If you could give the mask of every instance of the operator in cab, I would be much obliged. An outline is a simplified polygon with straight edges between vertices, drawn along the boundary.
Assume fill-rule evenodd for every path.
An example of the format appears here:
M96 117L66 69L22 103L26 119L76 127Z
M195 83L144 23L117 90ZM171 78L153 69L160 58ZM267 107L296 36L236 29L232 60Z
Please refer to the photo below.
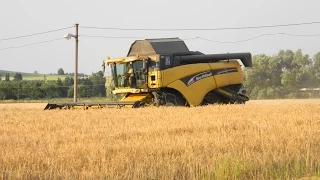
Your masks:
M135 78L132 65L132 62L128 63L126 63L126 69L125 67L126 72L125 70L126 73L123 74L122 77L121 85L124 87L135 87Z

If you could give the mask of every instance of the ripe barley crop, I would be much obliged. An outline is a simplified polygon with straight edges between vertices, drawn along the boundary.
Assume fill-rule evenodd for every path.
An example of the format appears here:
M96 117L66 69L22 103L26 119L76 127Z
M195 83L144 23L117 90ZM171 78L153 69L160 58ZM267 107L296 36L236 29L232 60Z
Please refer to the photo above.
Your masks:
M43 111L44 104L37 105L23 104L0 104L0 179L263 179L320 178L320 100L278 100L276 101L251 101L245 105L216 105L192 108L160 108L126 109L77 110L71 111L61 110Z

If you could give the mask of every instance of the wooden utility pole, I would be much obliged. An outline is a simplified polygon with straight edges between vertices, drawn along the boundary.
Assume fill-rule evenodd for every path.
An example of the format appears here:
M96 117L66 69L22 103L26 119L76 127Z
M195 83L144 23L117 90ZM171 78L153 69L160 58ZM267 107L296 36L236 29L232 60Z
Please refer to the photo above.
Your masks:
M78 74L78 28L79 24L75 24L75 63L74 78L74 102L77 102L77 91L78 87L76 86L78 86L77 82L78 76L77 78Z

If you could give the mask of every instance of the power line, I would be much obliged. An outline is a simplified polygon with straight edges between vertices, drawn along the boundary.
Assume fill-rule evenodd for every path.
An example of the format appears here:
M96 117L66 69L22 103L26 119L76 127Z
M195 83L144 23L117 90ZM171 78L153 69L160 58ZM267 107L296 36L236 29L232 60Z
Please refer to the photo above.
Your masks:
M252 38L236 41L228 41L230 42L224 41L220 41L212 40L200 37L197 38L199 39L212 42L219 43L237 43L249 41L265 36L279 35L279 33L274 33L276 34L263 34Z
M212 31L227 30L231 30L250 29L268 28L281 27L296 26L307 25L316 24L320 24L320 22L304 22L306 23L301 23L283 24L271 25L253 26L236 27L232 27L214 28L193 28L195 29L187 28L183 28L173 29L169 28L165 29L151 28L139 28L141 29L135 28L127 28L109 27L96 27L84 26L80 26L78 27L89 29L111 30L117 30L136 31Z
M8 38L2 39L0 39L0 41L4 41L16 39L27 37L34 36L38 35L45 34L49 33L63 30L68 29L73 27L72 25L71 27L67 27L53 30L42 32L32 34L19 36L15 37Z
M281 34L290 36L294 36L305 37L311 37L320 36L320 34L313 34L305 35L301 34L303 35L295 34L281 33Z
M126 36L128 37L124 36L117 36L119 37L113 36L100 36L84 35L79 35L80 37L99 38L115 39L149 39L145 37L134 37ZM182 39L183 40L188 40L197 39L197 37L192 37L194 38L190 38Z
M262 34L258 36L242 40L234 41L221 41L213 40L201 37L184 38L181 40L190 40L199 39L201 40L208 41L216 43L238 43L250 41L261 37L267 36L282 35L298 37L313 37L320 36L320 34L298 34L280 33L273 33L269 34ZM82 37L96 38L100 38L119 39L131 39L129 38L138 39L144 39L144 37L129 37L121 36L117 37L113 36L101 36L83 35L78 35ZM45 41L38 42L24 45L12 47L2 48L1 47L0 51L8 49L19 48L39 44L51 42L63 39L64 38L58 38L54 39Z
M212 42L219 43L237 43L249 41L262 37L267 36L284 35L288 36L303 37L311 37L320 36L320 34L297 34L279 33L270 33L268 34L263 34L250 38L242 40L234 41L221 41L213 40L201 37L196 37L181 39L184 40L191 40L198 39ZM97 36L85 35L81 35L82 37L86 37L103 38L111 38L109 39L116 38L124 38L124 39L128 38L141 39L139 38L144 39L144 37L128 37L122 36L122 37L104 36Z
M204 38L198 37L197 38L202 40L218 43L239 43L249 41L265 36L283 35L290 36L306 37L311 37L320 36L320 34L314 34L310 35L312 34L306 35L308 34L304 35L299 35L284 33L274 33L270 34L263 34L252 38L236 41L228 41L230 42L222 41L217 41Z
M81 37L100 38L115 39L131 39L129 38L138 39L144 39L144 37L129 37L121 36L123 37L108 36L99 36L85 35L78 35Z
M55 39L44 41L33 43L23 45L19 46L9 47L5 48L1 48L0 51L9 49L20 48L28 46L36 45L39 44L51 42L63 39L64 38L57 38Z

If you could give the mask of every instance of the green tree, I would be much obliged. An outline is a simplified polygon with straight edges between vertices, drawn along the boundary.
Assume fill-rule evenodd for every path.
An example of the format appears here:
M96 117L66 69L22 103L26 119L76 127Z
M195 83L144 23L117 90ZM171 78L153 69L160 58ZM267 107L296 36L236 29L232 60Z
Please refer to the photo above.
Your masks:
M294 52L290 50L280 50L278 54L273 56L259 55L253 56L253 68L245 68L244 73L245 86L249 95L252 99L279 98L291 98L300 97L299 89L301 88L314 86L315 80L315 74L319 73L317 67L315 67L318 62L320 68L320 54L315 56L313 62L310 58L309 55L305 54L304 55L300 49Z
M56 82L57 89L57 93L58 97L67 97L67 90L68 90L67 88L63 86L63 83L61 79L59 77L58 80Z
M25 85L23 89L24 91L23 93L30 99L40 99L44 97L44 94L41 87L42 83L41 81L28 81Z
M64 70L61 68L59 68L58 71L58 75L64 75Z
M80 84L78 87L78 96L81 97L91 97L92 95L90 87L83 84Z
M5 81L10 81L10 74L8 73L6 73Z
M90 86L82 83L79 83L78 85L77 92L77 96L80 97L92 97L92 94ZM67 97L69 97L70 98L74 96L74 86L72 86L74 85L70 86L69 90L68 88Z
M44 82L41 84L41 88L46 98L50 99L54 97L58 97L58 87L55 81L46 81L48 82Z
M62 90L63 88L64 97L73 97L73 87L74 81L72 77L67 77L63 80L62 84L63 82L63 86ZM72 95L70 95L70 92L68 91L72 90Z
M63 86L72 86L74 82L73 78L71 77L66 77L63 81Z
M24 88L23 82L21 81L14 81L10 82L11 84L11 89L12 93L17 97L15 98L19 100L23 95L24 93L23 87Z
M12 91L12 86L11 82L7 81L1 81L0 84L0 99L4 100L11 99L15 99L15 96Z
M21 73L16 73L14 77L14 80L19 81L20 81L24 78L23 77Z
M281 73L281 65L279 61L278 61L276 57L270 57L264 54L253 56L253 68L244 68L244 85L247 90L247 92L250 96L250 98L255 99L261 99L268 98L279 97L280 95L281 88L279 88L281 85L281 81L280 77Z
M289 60L283 65L284 69L281 77L281 81L283 86L286 90L288 93L288 97L292 98L297 96L300 88L309 87L311 83L310 81L312 74L311 75L310 71L312 68L312 62L309 57L309 55L304 55L300 49L293 53L293 56L294 57L290 56L290 61ZM290 51L290 55L292 54Z
M320 52L319 52L315 54L313 58L313 66L311 72L314 76L313 82L312 83L312 87L319 87L320 85Z
M74 86L73 85L69 87L67 93L67 97L72 98L74 95Z
M105 82L106 80L102 71L100 71L96 73L92 73L92 74L89 78L89 79L92 83L92 96L105 97L106 95L106 91Z
M293 67L291 67L294 57L294 52L291 50L280 50L277 56L277 58L281 64L282 70L285 71L289 70Z

